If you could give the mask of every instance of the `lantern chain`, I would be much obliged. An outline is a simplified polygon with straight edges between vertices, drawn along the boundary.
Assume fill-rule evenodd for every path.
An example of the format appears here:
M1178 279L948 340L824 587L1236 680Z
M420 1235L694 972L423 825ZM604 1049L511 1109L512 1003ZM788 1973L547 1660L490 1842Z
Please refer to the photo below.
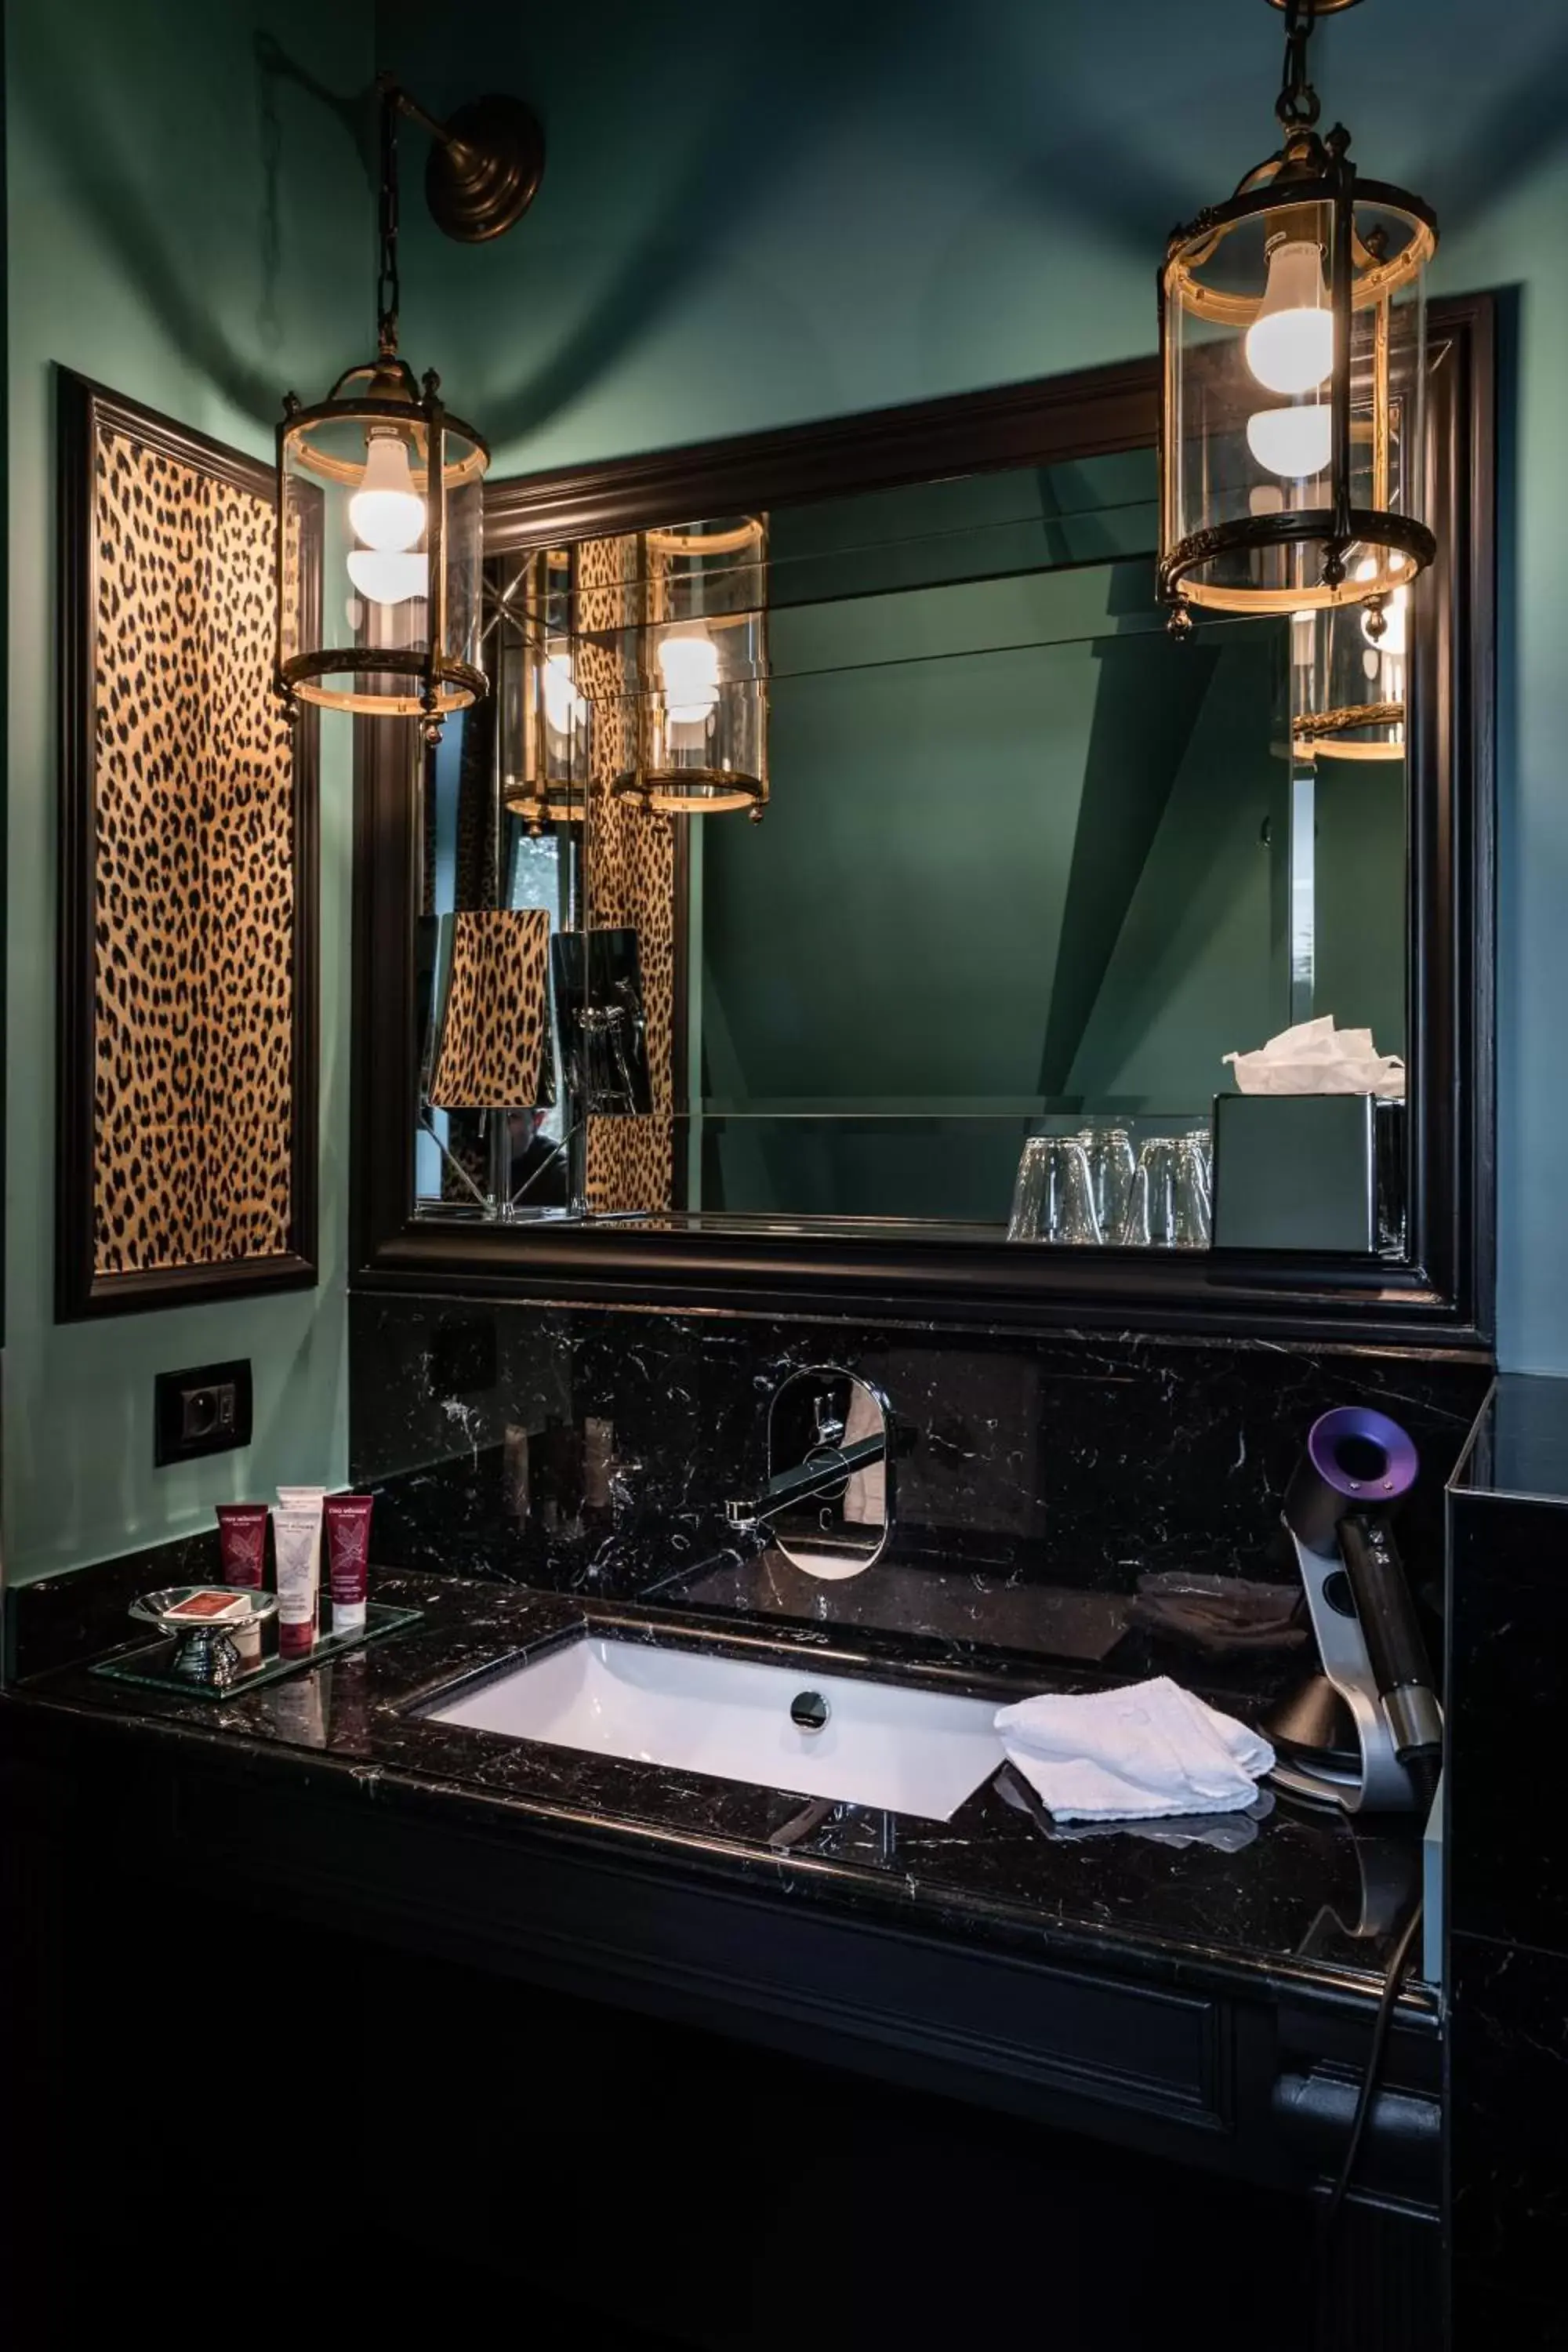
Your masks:
M1315 22L1315 0L1286 0L1286 54L1283 81L1276 104L1276 116L1286 130L1315 125L1321 110L1320 100L1308 75L1308 46Z
M390 75L381 75L377 86L381 102L378 277L377 281L377 328L379 353L385 359L397 355L400 294L398 240L397 94Z

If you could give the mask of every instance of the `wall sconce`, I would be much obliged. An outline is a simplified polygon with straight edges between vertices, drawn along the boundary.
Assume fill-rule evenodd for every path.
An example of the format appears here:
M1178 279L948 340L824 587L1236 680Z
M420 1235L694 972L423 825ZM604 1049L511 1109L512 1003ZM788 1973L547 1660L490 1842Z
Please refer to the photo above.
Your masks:
M481 483L489 450L476 430L445 410L434 370L419 380L399 352L397 123L405 116L431 137L426 194L437 226L455 240L475 243L503 234L530 206L543 168L542 133L528 108L510 97L484 97L441 123L383 75L378 83L382 116L377 355L340 375L325 400L309 408L289 393L278 433L279 492L276 685L291 716L301 700L372 716L423 717L426 740L438 740L441 719L488 691L479 658L482 534Z
M1425 272L1437 242L1435 215L1420 197L1358 175L1342 126L1318 136L1319 100L1307 77L1307 47L1316 16L1356 5L1356 0L1269 0L1287 14L1286 71L1276 110L1284 135L1280 150L1246 175L1234 194L1171 236L1162 276L1161 590L1179 631L1192 626L1193 604L1235 614L1285 613L1392 598L1431 562L1436 544L1426 520L1422 436L1426 362Z
M495 657L501 720L499 731L503 807L536 836L557 824L584 822L587 811L590 703L578 686L576 657L571 633L571 556L569 551L541 550L529 558L500 607Z
M1402 584L1374 602L1300 614L1293 620L1291 733L1296 758L1400 761L1405 758L1409 587Z
M768 798L766 596L766 518L744 517L646 531L637 535L637 591L641 606L635 647L635 755L613 778L612 793L654 813L674 816L746 809L759 822Z

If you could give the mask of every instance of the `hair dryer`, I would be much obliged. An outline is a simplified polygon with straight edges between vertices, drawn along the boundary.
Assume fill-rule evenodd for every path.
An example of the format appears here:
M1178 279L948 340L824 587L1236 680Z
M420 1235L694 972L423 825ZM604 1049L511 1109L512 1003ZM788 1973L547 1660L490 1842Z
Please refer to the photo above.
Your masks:
M1391 1511L1415 1483L1419 1461L1410 1436L1388 1417L1370 1409L1346 1406L1323 1414L1313 1425L1284 1500L1283 1519L1296 1553L1323 1671L1282 1710L1268 1729L1280 1756L1273 1778L1286 1790L1352 1811L1429 1810L1442 1762L1442 1721L1425 1643L1390 1525Z

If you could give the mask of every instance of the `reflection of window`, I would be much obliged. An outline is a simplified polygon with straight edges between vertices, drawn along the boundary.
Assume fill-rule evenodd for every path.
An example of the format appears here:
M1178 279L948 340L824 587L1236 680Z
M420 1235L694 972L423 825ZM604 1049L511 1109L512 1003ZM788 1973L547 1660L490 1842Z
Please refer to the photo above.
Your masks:
M553 832L531 836L521 823L513 825L507 904L513 908L542 908L550 913L552 931L563 927L566 910L560 834ZM563 1134L562 1087L558 1080L554 1089L555 1106L539 1120L537 1134L553 1143L559 1143ZM545 1049L553 1055L552 1042Z

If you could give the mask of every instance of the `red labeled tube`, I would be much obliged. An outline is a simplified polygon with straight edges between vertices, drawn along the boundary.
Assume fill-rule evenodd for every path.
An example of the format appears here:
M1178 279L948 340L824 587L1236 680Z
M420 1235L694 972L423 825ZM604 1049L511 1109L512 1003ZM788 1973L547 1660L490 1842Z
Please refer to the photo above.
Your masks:
M217 1504L216 1510L219 1531L221 1570L224 1582L230 1586L259 1590L264 1586L269 1507L264 1504ZM262 1659L262 1628L255 1622L237 1628L232 1638L244 1666L258 1666Z
M366 1595L370 1532L374 1498L367 1496L329 1496L324 1504L333 1636L363 1632L367 1617Z
M215 1507L218 1525L223 1582L235 1586L259 1589L263 1587L269 1507L258 1504L219 1504Z

